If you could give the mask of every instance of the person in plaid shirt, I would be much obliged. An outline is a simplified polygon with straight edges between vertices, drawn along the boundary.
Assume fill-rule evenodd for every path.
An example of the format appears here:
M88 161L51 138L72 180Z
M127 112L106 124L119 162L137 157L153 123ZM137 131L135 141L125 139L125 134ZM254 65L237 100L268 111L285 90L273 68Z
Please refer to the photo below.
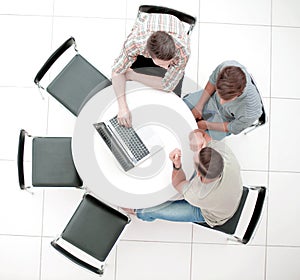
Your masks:
M154 88L168 92L174 91L179 97L181 93L182 82L186 65L190 55L190 41L185 29L184 25L177 17L167 14L152 14L140 12L133 27L124 44L120 54L115 60L112 70L112 82L115 93L118 99L118 104L119 108L118 115L118 122L127 127L131 127L131 114L126 101L125 90L125 86L126 80L132 80L137 81Z

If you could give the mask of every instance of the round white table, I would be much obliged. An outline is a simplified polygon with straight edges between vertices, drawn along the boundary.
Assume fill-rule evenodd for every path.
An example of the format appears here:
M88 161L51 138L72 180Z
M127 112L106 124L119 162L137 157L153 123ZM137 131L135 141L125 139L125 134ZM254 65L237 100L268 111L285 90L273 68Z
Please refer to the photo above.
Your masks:
M94 194L101 200L116 206L132 208L144 208L154 206L169 200L175 199L178 194L171 184L172 164L169 158L169 153L175 148L180 148L182 152L182 165L188 179L193 173L192 153L189 148L188 134L197 127L195 120L191 112L182 100L172 93L168 93L150 88L136 82L126 82L126 96L128 105L132 113L133 126L138 134L145 128L150 128L154 137L158 137L163 148L141 164L126 172L122 169L113 155L96 130L93 124L110 119L116 115L118 110L117 102L112 85L106 88L96 94L85 104L76 121L72 143L72 151L75 164L79 174L88 190Z

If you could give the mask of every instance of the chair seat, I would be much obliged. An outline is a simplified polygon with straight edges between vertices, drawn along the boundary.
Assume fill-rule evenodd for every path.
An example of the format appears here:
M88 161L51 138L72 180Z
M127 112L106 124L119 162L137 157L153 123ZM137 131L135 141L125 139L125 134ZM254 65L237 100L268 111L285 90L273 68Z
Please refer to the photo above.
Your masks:
M101 89L111 85L111 82L100 72L84 58L80 55L76 54L72 59L51 83L47 86L47 91L52 95L76 116L78 115L85 102Z
M64 230L61 236L62 238L100 261L104 262L110 251L116 242L124 228L128 223L128 217L91 196L87 193Z
M227 222L222 225L218 226L214 226L213 229L216 230L223 232L227 234L233 234L235 231L239 222L240 217L249 191L249 189L245 187L243 187L243 191L239 206L235 213ZM205 227L212 228L206 223L195 223Z
M82 181L79 176L75 168L73 161L71 149L71 137L34 137L32 144L32 185L35 186L45 187L58 186L66 187L73 186L82 186Z
M236 212L231 219L224 224L220 226L211 227L205 223L196 223L202 226L207 227L213 230L217 230L227 234L232 235L233 239L243 244L247 244L253 236L256 228L260 220L266 196L266 187L262 186L252 186L248 187L244 186L243 191L242 197L238 208Z

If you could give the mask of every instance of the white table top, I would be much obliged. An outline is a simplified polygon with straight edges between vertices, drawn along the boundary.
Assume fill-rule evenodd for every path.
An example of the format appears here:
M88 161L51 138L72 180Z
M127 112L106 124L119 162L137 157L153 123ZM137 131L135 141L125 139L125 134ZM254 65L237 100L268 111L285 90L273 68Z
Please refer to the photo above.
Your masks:
M188 178L193 172L192 153L189 148L188 133L197 127L193 115L183 101L174 94L152 89L136 82L126 82L126 96L128 105L132 113L133 127L139 132L145 127L151 127L154 137L159 137L164 148L138 166L127 172L123 170L92 124L102 121L105 121L115 116L118 110L117 102L112 86L106 88L95 95L85 104L76 121L72 143L72 149L75 165L86 187L100 199L113 205L132 208L144 208L157 205L173 198L178 194L171 184L172 164L169 158L169 153L175 148L180 148L182 152L182 164Z

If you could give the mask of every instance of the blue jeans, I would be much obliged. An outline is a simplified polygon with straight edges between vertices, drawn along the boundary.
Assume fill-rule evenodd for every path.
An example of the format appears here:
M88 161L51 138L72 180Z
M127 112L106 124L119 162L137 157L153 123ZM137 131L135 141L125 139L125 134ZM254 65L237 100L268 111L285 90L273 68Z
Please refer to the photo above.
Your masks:
M205 222L201 212L201 209L190 204L185 200L179 200L175 201L168 201L160 205L149 208L141 209L137 209L136 212L137 217L145 221L153 221L156 219L166 220L176 222Z
M203 109L202 115L203 119L212 122L224 122L219 109L218 106L222 106L219 104L212 98L211 97L205 105ZM195 107L199 100L203 92L203 90L199 90L201 91L194 92L187 95L183 97L183 100L189 108L191 110ZM219 131L211 130L207 130L207 133L215 140L222 140L222 139L231 134L228 132Z

